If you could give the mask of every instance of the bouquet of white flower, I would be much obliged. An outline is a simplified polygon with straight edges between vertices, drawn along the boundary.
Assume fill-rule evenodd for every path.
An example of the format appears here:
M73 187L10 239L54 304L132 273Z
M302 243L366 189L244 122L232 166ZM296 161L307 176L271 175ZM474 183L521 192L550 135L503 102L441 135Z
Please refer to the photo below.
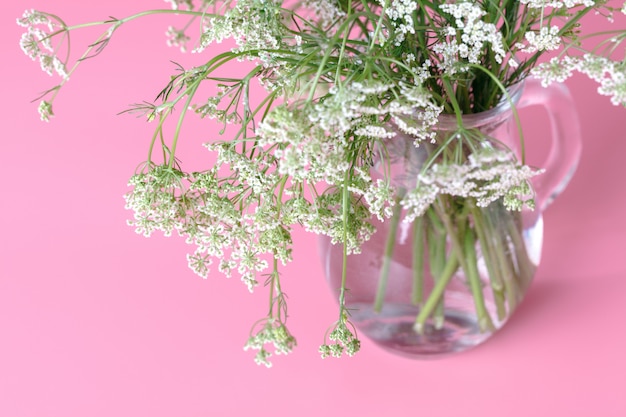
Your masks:
M510 112L515 124L520 85L532 74L546 85L565 80L577 71L599 82L598 92L617 105L626 105L626 62L614 58L622 51L626 28L616 28L597 33L585 33L583 17L596 12L611 21L615 13L626 13L626 7L603 0L471 0L459 1L421 0L166 0L172 8L147 10L128 17L70 26L52 13L29 10L17 22L26 29L20 43L23 51L48 73L60 76L61 82L40 96L39 112L43 121L52 118L54 99L82 62L101 53L121 26L153 14L167 14L188 20L182 28L167 28L167 44L207 56L204 65L178 69L152 103L139 103L127 111L142 114L156 126L148 148L147 158L132 177L125 204L135 215L130 224L145 237L160 229L166 236L176 232L195 248L188 256L188 267L205 278L213 265L228 277L236 273L252 292L261 276L270 293L268 315L255 324L246 347L258 350L255 361L269 366L270 344L276 353L289 353L297 342L286 327L287 309L279 268L292 260L292 227L299 226L327 238L331 252L337 250L339 314L320 349L323 357L355 354L361 345L355 331L377 314L387 319L395 301L387 297L395 253L403 252L400 235L410 233L410 298L406 303L411 316L411 345L446 336L447 304L454 305L454 299L443 295L456 284L468 288L476 332L489 334L510 316L532 276L536 262L524 239L530 228L521 212L534 208L533 178L543 170L525 165L521 127L516 146L507 143L495 134L503 120L490 120L486 126L469 122L468 116ZM206 144L207 150L216 154L216 163L201 172L186 172L176 158L183 123L190 113L220 121L225 139ZM360 287L367 273L351 271L350 261L379 235L383 238L370 317L360 318L356 305L364 311L362 298L351 304L348 291ZM106 29L77 60L71 53L69 39L78 29L98 24ZM242 77L232 77L222 70L233 61L243 61L249 71ZM227 40L234 42L231 50L213 55L209 46ZM261 100L250 100L254 82L264 88ZM163 127L174 117L175 129L170 138ZM196 39L192 39L192 27L201 28Z

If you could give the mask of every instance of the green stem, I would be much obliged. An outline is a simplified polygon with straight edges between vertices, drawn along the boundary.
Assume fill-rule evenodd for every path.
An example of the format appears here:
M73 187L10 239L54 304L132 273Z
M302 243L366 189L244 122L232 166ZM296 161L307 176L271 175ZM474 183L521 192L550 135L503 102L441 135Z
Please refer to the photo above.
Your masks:
M350 193L348 185L351 178L351 174L350 170L346 170L342 192L342 211L343 233L342 268L342 275L339 299L340 311L340 320L344 316L345 304L345 295L347 283L347 267L348 255L347 251L348 247L348 220L350 209Z
M485 331L493 329L493 323L485 306L480 280L477 270L475 250L474 247L476 240L468 223L464 236L464 242L460 241L459 231L454 229L450 218L440 198L434 205L446 230L452 247L452 251L456 257L469 282L474 299L478 322L481 330ZM468 244L468 233L471 240L471 250L467 248Z
M424 266L424 217L420 216L414 221L413 228L413 252L412 257L413 271L412 302L413 304L418 306L422 303L423 299Z
M380 273L377 290L375 297L374 307L374 311L378 313L382 310L388 280L389 272L391 265L393 253L396 242L397 229L398 227L401 215L401 206L397 200L389 226L389 233L388 233L383 256L383 261Z
M500 237L501 231L499 226L500 221L494 211L502 208L489 207L489 215L484 218L485 224L486 235L492 237L495 257L494 265L498 268L498 273L504 286L504 291L506 298L509 312L513 312L518 303L519 299L518 293L519 293L518 287L515 281L515 269L513 262L510 258L510 244L507 240L506 236Z
M454 110L455 116L457 120L457 124L459 128L463 126L463 118L462 120L463 113L456 98L456 94L448 76L442 76L442 82L447 95Z
M475 250L476 238L471 228L469 227L466 229L464 242L467 266L466 274L474 300L478 321L479 328L481 332L494 331L495 328L488 311L485 306L485 302L483 294L482 285L477 267L477 259Z
M424 333L425 322L428 318L432 314L443 295L444 292L450 280L458 268L458 262L457 257L453 254L448 258L445 266L439 278L435 284L431 292L415 321L414 326L415 331L420 334Z
M504 286L502 278L499 274L500 269L496 266L496 257L493 252L500 250L492 244L493 239L488 233L483 217L481 209L474 206L472 209L472 214L474 221L475 230L481 247L482 253L488 273L495 304L496 304L497 314L499 320L504 320L506 317L506 312Z
M435 284L441 279L441 275L445 269L447 252L447 236L444 229L442 228L440 222L438 226L432 229L429 251L430 259L430 270ZM432 315L435 326L438 329L442 328L445 320L444 297L442 297L437 304Z
M171 169L173 167L175 160L175 153L177 144L185 117L187 112L191 106L192 101L202 79L203 78L199 78L186 93L188 96L180 115L176 126L170 150L170 156L168 165Z
M518 274L518 286L521 291L525 290L534 274L534 269L532 266L532 262L529 257L524 239L520 232L521 232L522 225L515 221L514 213L508 213L511 217L511 221L507 221L507 226L508 234L511 240L511 244L513 248Z

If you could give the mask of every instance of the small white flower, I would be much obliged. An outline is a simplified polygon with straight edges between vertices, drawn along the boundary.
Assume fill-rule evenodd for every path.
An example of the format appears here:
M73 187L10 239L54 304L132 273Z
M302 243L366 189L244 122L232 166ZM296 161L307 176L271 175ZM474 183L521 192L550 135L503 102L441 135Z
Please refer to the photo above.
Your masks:
M27 56L33 60L37 59L41 53L39 46L39 41L36 37L32 31L26 31L22 36L20 40L20 46L22 50Z
M559 35L560 28L557 26L553 26L549 28L544 26L538 32L534 31L530 31L525 34L525 38L528 44L527 46L520 44L516 45L521 52L532 53L539 51L549 51L558 49L561 43L561 39Z
M542 86L546 87L554 82L563 82L572 76L573 71L579 67L579 59L566 56L561 59L554 57L550 59L550 61L539 64L530 71L532 75L541 80Z
M173 27L174 26L169 26L166 32L167 39L166 42L167 46L180 48L181 52L185 53L187 49L186 46L187 43L191 38L185 34L184 30L179 30Z
M479 63L485 52L485 44L488 44L494 53L496 62L501 63L506 55L503 44L502 36L495 25L481 20L486 13L479 4L468 1L460 1L462 2L441 4L440 8L443 12L451 14L456 19L454 28L445 28L449 40L447 47L438 52L443 55L443 69L448 72L453 68L459 69L452 56L457 54L461 58L465 59L470 63ZM460 40L457 34L457 30L461 31Z
M369 125L367 126L360 127L355 130L355 135L360 136L364 136L369 138L373 138L386 139L396 136L396 133L392 131L388 131L385 127L379 126Z
M579 62L577 69L586 75L590 78L597 82L601 82L604 77L607 73L611 72L613 66L612 62L608 59L604 57L591 54L585 54Z
M49 122L50 118L54 115L51 103L44 100L42 100L38 106L38 110L40 117L42 121Z
M345 15L340 6L337 0L305 0L304 5L310 12L311 16L314 16L314 20L319 26L323 28L337 21Z
M404 221L409 222L422 215L435 200L438 195L443 194L465 198L476 198L476 204L481 207L485 207L493 202L502 198L505 205L510 209L520 210L525 204L531 209L533 205L532 192L528 184L529 179L543 172L515 162L515 158L508 152L487 148L470 155L467 162L461 165L451 163L434 165L427 171L419 175L417 185L399 203L408 211Z
M193 5L193 1L191 0L163 0L167 3L170 3L172 9L175 10L182 10L184 7L188 10L193 10L194 6Z
M564 7L567 8L572 8L581 5L585 7L593 7L597 3L592 0L520 0L521 4L526 4L530 8L542 9L547 8L560 9Z
M623 64L615 67L609 72L609 76L601 80L598 90L599 94L609 96L612 104L626 106L626 68Z
M17 24L20 26L31 29L35 26L42 25L46 25L51 32L54 28L54 22L49 18L47 14L32 9L24 11L22 18L17 18Z

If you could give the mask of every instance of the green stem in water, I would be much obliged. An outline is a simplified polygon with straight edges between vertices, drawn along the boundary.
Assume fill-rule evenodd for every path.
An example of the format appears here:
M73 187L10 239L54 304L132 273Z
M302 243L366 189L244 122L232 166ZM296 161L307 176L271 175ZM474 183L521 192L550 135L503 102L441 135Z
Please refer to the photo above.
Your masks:
M374 311L378 313L382 310L388 279L393 253L396 242L397 229L398 227L401 215L401 206L397 200L396 202L390 224L387 239L383 256L383 261L380 273L374 305Z
M432 314L443 295L444 292L450 280L454 275L458 267L458 262L457 257L453 254L448 258L444 268L433 288L429 296L420 312L416 318L414 325L415 331L420 334L424 333L425 322L428 318Z
M429 253L430 269L431 275L435 284L440 280L446 264L447 248L447 235L440 221L432 214L430 223L434 226L430 228L428 236L429 240ZM432 316L436 329L441 329L445 321L444 298L441 297L436 306Z
M518 288L523 291L527 288L534 273L533 264L528 254L525 242L521 234L522 226L520 222L515 221L514 213L509 213L511 220L507 222L509 238L510 237L518 273Z
M510 244L506 236L500 236L501 232L500 227L500 220L496 210L504 210L500 207L490 207L489 210L490 215L485 217L485 225L486 235L492 237L495 257L494 265L498 268L498 273L504 286L504 290L507 302L509 313L515 310L519 300L519 290L515 278L516 273L514 263L510 256Z
M464 243L467 267L465 271L470 288L474 299L478 322L479 327L482 332L495 330L495 328L488 311L487 311L482 290L482 285L477 267L477 259L475 249L476 237L470 227L466 228Z
M467 278L472 290L479 326L482 331L490 330L494 329L493 323L489 314L485 306L480 280L477 269L475 249L474 247L476 239L472 232L469 222L464 229L463 243L460 240L460 231L455 229L441 199L434 204L434 205L444 226L445 226L452 248L452 253L455 254L458 261ZM471 248L467 247L471 244Z
M411 299L413 304L418 306L422 303L423 299L424 264L424 217L420 216L414 221L413 228L413 251L412 255L413 273L413 277L412 294Z
M506 318L506 310L504 288L502 278L499 274L500 270L496 264L497 257L493 254L500 249L494 246L492 236L489 235L485 225L481 209L474 206L472 209L472 214L474 221L475 230L478 238L489 277L499 320Z

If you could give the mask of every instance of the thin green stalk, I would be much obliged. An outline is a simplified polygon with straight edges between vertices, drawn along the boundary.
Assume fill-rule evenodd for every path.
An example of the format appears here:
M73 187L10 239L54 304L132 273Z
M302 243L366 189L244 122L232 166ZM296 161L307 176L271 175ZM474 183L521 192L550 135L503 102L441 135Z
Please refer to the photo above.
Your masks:
M507 227L508 235L511 241L510 243L513 247L516 264L518 272L518 282L520 290L525 290L529 284L530 279L534 276L534 271L533 264L527 252L526 244L520 232L522 226L518 224L513 219L507 222ZM505 213L513 218L514 213Z
M382 310L386 291L393 253L396 243L396 239L397 231L401 215L401 205L397 201L390 222L389 227L389 231L387 238L383 255L383 261L378 282L378 285L374 303L374 311L378 313Z
M475 237L472 242L472 253L465 248L467 235L464 235L464 241L460 242L460 231L455 230L445 209L441 200L433 204L438 213L441 220L447 231L452 248L452 252L455 253L459 263L465 275L470 281L470 285L479 285L472 289L479 325L482 330L487 330L493 327L493 323L485 306L482 291L476 292L475 288L480 289L480 280L477 272L475 252L473 246L476 241ZM468 226L466 233L471 230Z
M466 229L464 242L466 259L467 263L467 268L466 272L469 285L474 299L479 328L483 332L490 331L494 331L495 329L493 322L487 309L486 309L480 277L477 267L477 259L475 250L476 238L471 228L469 227Z
M348 229L348 220L350 209L350 192L348 188L348 185L351 178L350 170L346 170L342 192L342 215L343 229L342 272L341 284L339 297L340 313L340 318L343 317L343 312L345 308L345 295L347 283L347 269L348 255L347 251Z
M458 261L455 254L451 254L448 258L445 266L438 280L434 286L430 294L424 304L420 312L417 316L414 324L414 328L417 333L422 334L424 333L426 320L430 317L443 295L448 284L458 268Z
M443 76L442 81L443 85L449 100L454 110L454 113L457 120L457 125L461 128L463 125L463 118L462 120L463 113L460 107L458 101L457 103L455 92L451 84L448 76Z
M271 274L269 289L269 308L268 317L274 317L274 293L276 288L275 283L275 274L277 265L277 261L278 260L274 259L274 270Z
M172 169L175 159L175 153L177 144L180 134L185 118L187 112L191 106L194 96L201 82L201 78L199 78L186 93L188 96L180 115L177 123L172 141L169 161L168 166Z
M493 246L495 257L494 265L499 269L498 273L504 285L504 290L507 302L509 312L513 312L519 302L519 290L515 278L515 268L509 255L510 247L505 235L503 240L500 235L499 225L493 223L494 220L499 223L498 219L494 219L493 208L490 208L490 215L484 218L486 235L491 236L494 240Z
M413 274L412 297L411 295L412 304L419 306L423 300L424 272L424 229L424 217L420 215L413 223L413 235L412 270Z
M447 250L447 234L441 224L436 218L436 216L431 216L431 224L435 225L437 221L439 224L430 228L429 233L429 254L430 270L433 281L435 284L440 280L446 264ZM437 304L432 315L436 328L441 328L445 320L444 302L444 298L442 297Z
M500 269L496 266L496 257L493 252L499 249L493 246L491 236L489 235L484 222L481 209L472 206L472 215L474 222L474 226L480 245L485 264L487 269L491 285L493 295L496 306L498 319L502 321L506 318L506 310L504 290L504 285L499 274Z

